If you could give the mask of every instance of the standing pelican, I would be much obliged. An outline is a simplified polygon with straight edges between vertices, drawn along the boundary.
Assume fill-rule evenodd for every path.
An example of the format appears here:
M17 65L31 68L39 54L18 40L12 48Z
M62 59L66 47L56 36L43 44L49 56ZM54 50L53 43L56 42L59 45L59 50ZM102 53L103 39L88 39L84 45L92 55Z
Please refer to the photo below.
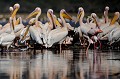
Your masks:
M14 26L12 17L11 16L9 20L10 22L11 33L2 33L2 36L0 38L0 45L4 47L5 45L7 47L7 51L8 49L13 42L13 41L15 38L14 30Z
M106 36L107 37L110 44L110 45L114 43L114 42L118 42L120 39L120 25L115 25L117 26L113 29L111 29L113 30L109 32ZM119 12L118 14L118 19L119 17Z
M42 36L37 39L39 39L43 38L43 39L44 44L47 44L47 37L50 30L52 30L53 24L53 15L52 17L53 13L53 10L51 9L50 8L47 12L47 16L49 19L51 21L44 24L40 24L42 23L38 22L37 27L38 25L41 30L36 29L42 33L38 33L39 34L43 33L42 34ZM35 27L36 19L37 18L32 18L29 22L29 27L28 28L31 36L32 36L30 30L32 28L33 28L34 25ZM25 35L27 34L28 31L26 30L27 31L22 33L27 33L23 35L22 36L24 37L20 38L23 40L27 38L26 37ZM34 15L36 14L33 12L27 17L29 18L33 16ZM31 25L32 25L33 26L31 26ZM41 41L42 43L42 40Z
M107 6L105 7L104 16L104 23L108 23L109 21L108 15L109 7Z
M119 26L119 25L114 23L118 20L119 16L119 12L115 12L114 16L112 20L109 24L109 25L104 26L100 26L100 27L103 31L103 33L101 33L97 36L101 39L102 39L106 38L111 31Z
M41 10L38 6L32 13L28 15L27 19L28 19L34 15L36 15L35 21L35 25L29 27L29 32L33 40L34 40L39 44L43 44L42 40L40 39L42 38L41 31L41 26L40 28L38 19L41 14Z
M2 28L2 29L5 28L6 28L10 27L10 23L9 22L5 24ZM11 16L14 10L13 7L9 7L10 13ZM1 34L2 32L3 31L0 32Z
M19 4L15 4L14 6L14 10L11 6L10 8L11 14L11 18L14 18L15 17L18 10L19 10L20 6ZM4 25L0 31L0 34L5 33L3 32L10 33L11 32L10 28L10 24L8 23L5 25Z
M14 30L16 37L19 37L22 30L22 28L23 30L25 26L24 26L22 22L22 18L20 16L17 21L16 20ZM19 24L17 23L20 22Z
M58 28L51 30L48 36L47 46L48 45L47 47L51 47L53 44L61 41L62 42L67 35L68 33L67 25L65 19L63 18L66 18L72 20L71 16L67 14L67 13L63 8L60 12L60 16L62 23L62 27L60 28Z
M103 32L99 28L92 28L89 26L89 24L86 23L83 23L83 17L84 17L84 9L81 7L78 10L77 21L76 22L79 20L79 24L81 25L79 26L83 34L86 34L86 35L95 35L96 33ZM97 24L97 23L96 24ZM97 26L98 26L98 25Z
M47 16L49 20L49 22L47 22L43 25L42 30L43 35L41 36L43 36L43 40L44 44L47 44L47 40L49 32L54 29L56 28L54 24L53 18L54 18L53 14L53 10L52 9L48 9L47 14Z
M81 32L83 33L83 35L86 37L87 36L88 39L88 35L90 39L92 36L97 35L98 33L101 33L102 31L101 29L99 29L99 26L98 23L96 21L95 17L97 16L95 14L92 14L92 17L94 20L96 24L96 28L91 28L91 26L88 24L87 23L83 23L83 17L84 17L84 9L82 7L79 7L79 9L78 8L77 21L76 22L79 20L79 24L81 25L79 26L80 27L79 30L82 30L80 31ZM88 49L91 43L89 42L89 44L87 48ZM86 50L86 53L87 53L87 50ZM88 40L89 41L89 40Z
M30 19L30 20L28 24L30 24L26 26L28 27L26 27L21 31L20 36L20 40L18 40L22 43L29 39L30 39L30 35L29 30L30 26L36 25L35 24L35 18L34 18Z
M3 28L11 26L10 25L9 21L8 23L3 26L0 24L0 34L4 32L4 30L2 30ZM10 13L12 16L13 8L13 7L9 7Z

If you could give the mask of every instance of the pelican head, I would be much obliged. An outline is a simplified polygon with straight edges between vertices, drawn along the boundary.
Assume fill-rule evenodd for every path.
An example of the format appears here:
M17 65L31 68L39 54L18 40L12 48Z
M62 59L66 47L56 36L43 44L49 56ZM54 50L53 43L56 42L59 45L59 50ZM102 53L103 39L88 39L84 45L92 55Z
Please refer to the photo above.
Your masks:
M105 23L108 23L108 14L109 8L110 7L106 6L104 12Z
M36 16L38 13L40 16L41 12L41 8L37 7L36 7L34 11L28 15L29 16L25 19L28 19L32 17L32 16Z
M34 25L35 23L35 18L31 18L33 19L30 19L29 24L30 25Z
M92 13L91 16L93 19L95 23L98 28L96 32L96 35L98 33L102 33L103 32L99 27L99 25L97 19L97 15L94 13Z
M56 26L61 26L61 25L57 19L57 17L53 14L53 10L52 9L48 9L47 14L48 18L51 19L55 27Z
M13 19L19 9L20 7L20 6L17 2L14 6L14 10L11 16Z
M77 19L75 23L77 23L81 16L83 15L84 17L84 9L81 7L79 7L78 10Z
M53 10L52 9L48 9L48 13L52 13L53 15Z
M73 20L71 16L63 9L60 11L60 16L62 16L64 18L71 20Z
M107 5L105 8L105 11L108 11L109 9L109 7Z
M92 12L91 17L97 17L97 16L94 12L93 14Z
M53 10L52 9L48 9L47 14L48 18L51 18L53 21Z
M91 16L94 20L95 23L98 27L97 19L97 15L94 13L92 13Z
M9 9L12 15L13 11L13 7L9 7Z
M96 24L97 15L94 13L92 13L91 16L94 20Z
M58 25L59 27L62 26L62 21L59 17L57 20L57 18L54 14L54 21L57 27Z
M10 12L13 12L13 7L9 7Z
M110 24L111 25L112 25L119 19L120 13L119 12L115 12L114 16Z
M20 8L20 6L17 2L14 6L14 8Z

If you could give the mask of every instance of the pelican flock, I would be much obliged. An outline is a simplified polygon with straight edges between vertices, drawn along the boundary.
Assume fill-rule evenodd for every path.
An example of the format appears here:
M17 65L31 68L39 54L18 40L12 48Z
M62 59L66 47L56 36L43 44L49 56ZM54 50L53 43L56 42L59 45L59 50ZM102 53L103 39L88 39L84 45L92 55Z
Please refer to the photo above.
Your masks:
M10 17L8 23L7 23L4 25L0 25L0 46L3 47L7 47L7 50L11 45L15 45L19 47L18 43L23 43L27 41L32 41L33 43L31 44L39 44L44 47L47 48L49 48L56 44L72 44L73 42L78 42L73 40L78 39L81 46L82 45L88 45L86 50L86 54L87 52L90 45L90 44L94 44L94 48L96 48L96 43L99 43L100 46L97 47L100 47L104 45L104 44L100 43L105 40L109 41L107 43L108 45L112 45L120 41L120 27L119 22L118 24L120 14L117 12L114 13L114 16L111 20L108 15L109 15L108 12L110 8L107 5L103 13L103 18L99 18L96 13L91 13L91 15L87 17L86 23L84 20L85 12L83 7L79 7L78 10L78 12L76 18L73 18L65 9L61 9L59 15L59 17L55 15L53 9L48 9L47 14L47 16L48 20L44 23L41 21L39 19L42 13L42 11L40 7L36 7L34 11L29 14L26 18L26 22L28 22L27 26L23 24L23 20L22 17L17 17L17 14L20 8L20 6L17 2L14 6L9 8L10 12ZM74 22L74 26L73 26L69 23L72 21ZM73 33L73 35L69 35L70 31L74 32ZM79 23L79 27L75 27L77 26L77 22ZM78 34L78 38L75 38L76 34ZM30 46L30 43L29 44Z

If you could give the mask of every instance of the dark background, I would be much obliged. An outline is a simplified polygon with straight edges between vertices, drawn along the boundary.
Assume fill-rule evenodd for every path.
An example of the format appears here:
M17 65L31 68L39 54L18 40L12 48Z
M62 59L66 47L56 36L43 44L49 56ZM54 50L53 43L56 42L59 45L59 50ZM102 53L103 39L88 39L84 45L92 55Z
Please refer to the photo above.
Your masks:
M20 8L19 13L28 13L32 11L37 7L40 7L41 8L43 13L44 13L50 8L51 8L55 11L53 12L58 12L63 8L69 12L74 13L76 13L79 7L82 6L85 10L85 12L89 13L93 12L97 13L98 11L99 13L103 12L103 11L105 7L105 6L109 6L110 8L110 12L112 12L119 11L120 9L120 0L0 0L0 13L8 13L9 11L9 7L14 5L15 3L19 3L21 5Z

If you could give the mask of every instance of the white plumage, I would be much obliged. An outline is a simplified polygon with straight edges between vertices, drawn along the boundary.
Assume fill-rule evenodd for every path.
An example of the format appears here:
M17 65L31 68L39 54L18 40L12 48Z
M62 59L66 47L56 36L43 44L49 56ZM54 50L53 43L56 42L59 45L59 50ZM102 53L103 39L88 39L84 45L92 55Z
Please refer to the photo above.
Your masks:
M13 42L15 38L15 35L13 29L14 26L12 24L12 18L10 16L10 23L11 31L13 32L9 33L3 33L1 37L0 38L0 45L2 46L6 46L8 50L9 47Z

